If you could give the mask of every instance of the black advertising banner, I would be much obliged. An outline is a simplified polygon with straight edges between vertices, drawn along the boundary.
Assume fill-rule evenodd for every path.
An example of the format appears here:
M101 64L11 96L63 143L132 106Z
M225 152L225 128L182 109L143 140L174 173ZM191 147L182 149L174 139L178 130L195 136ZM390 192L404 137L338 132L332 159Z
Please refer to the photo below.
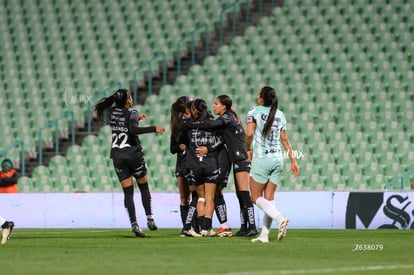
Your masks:
M362 192L358 193L349 193L346 209L345 220L345 229L414 229L414 210L413 205L414 197L412 193L377 193Z

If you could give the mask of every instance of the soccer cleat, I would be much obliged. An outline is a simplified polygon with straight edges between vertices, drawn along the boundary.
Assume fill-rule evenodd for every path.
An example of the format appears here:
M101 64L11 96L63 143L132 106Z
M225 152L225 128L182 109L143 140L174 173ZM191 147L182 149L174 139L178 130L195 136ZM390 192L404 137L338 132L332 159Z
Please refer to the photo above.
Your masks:
M231 237L233 234L231 228L226 228L220 227L217 232L217 236L220 237Z
M2 245L6 244L10 237L10 235L14 227L14 222L10 221L7 221L6 223L6 227L2 229L2 239L1 243Z
M259 234L258 230L256 229L251 229L247 231L244 236L247 237L255 236Z
M215 237L217 234L212 228L208 230L202 230L201 232L201 236L204 237Z
M202 235L198 233L192 228L189 230L184 230L182 231L185 236L190 237L202 237Z
M242 229L238 231L234 234L234 236L239 237L245 237L247 233L247 229Z
M145 233L144 232L138 225L139 224L134 223L132 226L132 232L138 237L143 237L141 238L145 237Z
M148 219L147 221L147 225L150 230L153 231L157 230L158 228L155 223L153 219Z
M269 241L269 239L264 237L260 237L260 236L251 240L252 243L268 243Z
M285 217L282 221L279 226L278 239L279 241L283 239L286 235L286 232L289 221L289 219Z

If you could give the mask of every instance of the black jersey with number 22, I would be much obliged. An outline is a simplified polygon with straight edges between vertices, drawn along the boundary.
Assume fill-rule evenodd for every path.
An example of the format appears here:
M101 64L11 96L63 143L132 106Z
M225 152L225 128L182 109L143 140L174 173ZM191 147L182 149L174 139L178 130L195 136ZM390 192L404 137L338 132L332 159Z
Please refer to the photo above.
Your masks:
M109 124L112 132L111 151L110 158L127 159L139 155L143 155L141 144L139 139L137 135L146 133L155 132L155 126L143 127L138 127L138 113L136 110L116 107L114 107L112 111Z

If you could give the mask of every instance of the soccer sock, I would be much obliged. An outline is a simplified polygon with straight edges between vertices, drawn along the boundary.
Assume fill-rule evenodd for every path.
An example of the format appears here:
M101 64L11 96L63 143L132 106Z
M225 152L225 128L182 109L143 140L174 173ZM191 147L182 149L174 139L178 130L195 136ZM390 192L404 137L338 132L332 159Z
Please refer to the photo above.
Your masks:
M214 201L215 201L215 210L217 218L222 227L228 227L227 222L227 211L225 202L224 197L222 194L216 194Z
M279 225L283 218L283 216L282 215L271 202L263 198L264 197L259 197L256 201L256 205L264 212L270 217L274 220L275 220Z
M240 198L243 204L243 205L247 212L247 218L246 222L248 223L249 230L256 229L255 218L254 211L254 207L252 202L251 201L251 197L249 191L239 191L240 195Z
M240 223L241 221L240 231L246 231L247 229L247 222L246 224L247 218L247 212L245 208L243 206L242 200L240 196L240 192L238 191L237 190L236 195L237 197L239 202L240 210Z
M247 231L247 221L246 223L247 217L247 210L243 208L241 208L240 211L240 216L241 224L240 231Z
M152 219L152 214L153 216L152 209L151 200L152 200L149 188L148 182L143 183L145 184L138 184L138 186L140 190L142 202L146 215L148 219Z
M184 230L190 230L192 226L195 228L195 222L197 218L196 212L197 208L196 209L198 198L198 196L195 190L192 193L192 198L190 204L188 208L187 214L185 220L184 226Z
M201 230L204 230L204 222L205 218L204 216L201 216L197 217L198 228L199 227L201 227Z
M270 230L272 222L273 221L271 217L270 217L265 213L264 212L262 227L260 235L260 237L268 238L268 237Z
M273 221L271 217L264 213L262 225L262 228L260 236L263 237L268 238L269 232L270 234L271 225ZM269 202L272 203L270 204L274 205L274 200L273 200Z
M210 230L208 229L212 228L212 217L210 217L204 216L203 219L202 226L202 230Z
M124 196L124 205L127 211L131 224L136 222L135 204L134 203L134 187L132 186L128 186L130 187L123 188Z
M185 225L186 221L187 214L189 210L189 205L180 205L180 214L183 226Z

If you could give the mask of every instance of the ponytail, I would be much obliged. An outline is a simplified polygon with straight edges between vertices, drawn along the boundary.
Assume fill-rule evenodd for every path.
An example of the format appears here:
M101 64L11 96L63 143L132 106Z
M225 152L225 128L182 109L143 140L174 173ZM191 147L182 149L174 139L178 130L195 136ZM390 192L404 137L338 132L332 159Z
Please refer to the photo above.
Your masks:
M260 92L260 96L264 101L264 106L271 106L270 110L267 117L265 124L262 131L262 135L266 138L269 136L272 124L273 124L278 106L278 99L276 95L276 93L274 89L268 86L264 86L261 90Z
M131 94L129 90L125 89L118 89L114 94L108 97L100 99L94 108L97 113L97 119L101 121L106 113L111 111L109 110L115 103L115 106L123 108Z
M116 96L112 95L109 97L103 98L99 100L99 101L95 106L94 108L97 113L97 117L99 121L102 121L104 116L104 115L109 108L112 107L115 101L115 97Z
M180 96L171 106L171 110L170 125L172 136L177 139L179 136L182 130L182 122L181 118L185 113L189 103L190 97L186 96Z

